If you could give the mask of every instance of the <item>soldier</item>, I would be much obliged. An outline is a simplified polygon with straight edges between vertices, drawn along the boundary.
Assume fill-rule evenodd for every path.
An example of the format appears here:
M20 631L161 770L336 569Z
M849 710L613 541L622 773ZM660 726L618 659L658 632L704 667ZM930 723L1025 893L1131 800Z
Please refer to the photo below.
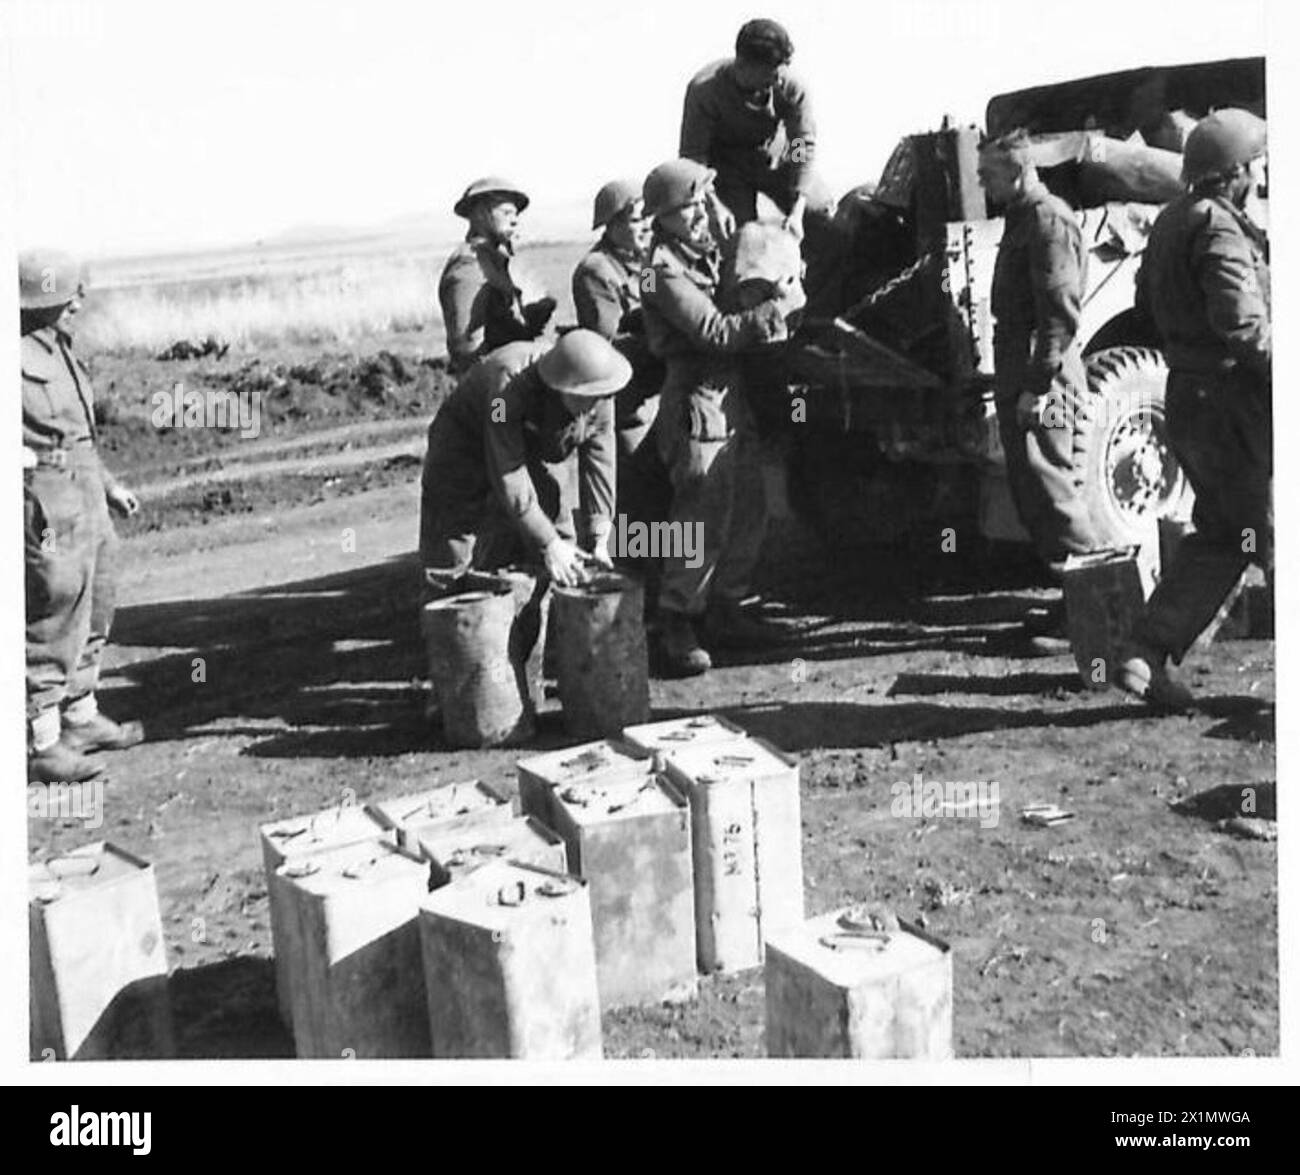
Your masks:
M474 367L440 408L431 425L422 481L420 549L428 597L446 593L470 567L487 571L521 561L540 562L551 580L567 586L584 580L588 562L611 565L605 545L611 527L614 501L615 451L612 398L631 378L631 366L602 337L581 328L567 334L553 348L522 342L506 344ZM577 546L567 489L569 474L576 483L587 555Z
M709 229L708 195L712 172L691 160L672 160L652 170L643 187L646 211L655 220L650 262L642 292L648 347L667 364L655 437L674 492L668 519L682 541L682 550L665 559L659 596L661 656L665 671L683 676L704 673L712 661L699 642L694 623L703 619L708 639L715 645L750 644L768 638L767 630L744 617L739 608L762 543L766 511L753 419L738 386L737 356L788 336L782 299L770 298L749 309L723 314L716 302L721 260ZM699 539L698 557L683 557L687 535Z
M1020 518L1042 558L1057 575L1068 555L1089 553L1101 546L1074 470L1072 418L1086 394L1086 379L1077 332L1083 293L1084 257L1080 229L1069 206L1045 188L1031 160L1029 137L1019 130L983 146L977 173L992 202L1004 207L1005 223L992 281L991 304L995 320L996 407L1010 490ZM1037 623L1026 622L1031 652L1046 655L1068 652L1063 604L1057 601Z
M1195 492L1194 532L1185 537L1136 626L1116 679L1118 687L1160 709L1187 709L1193 702L1189 689L1169 675L1167 661L1178 663L1210 621L1251 561L1262 567L1272 585L1273 563L1270 279L1267 238L1245 211L1263 177L1266 136L1264 121L1244 110L1223 109L1200 121L1186 140L1183 175L1190 191L1165 206L1155 221L1138 278L1138 306L1149 314L1162 340L1167 361L1166 418L1170 444Z
M439 282L439 298L446 336L451 372L461 375L483 355L509 342L536 339L543 333L555 309L557 302L512 263L519 216L528 207L529 199L518 187L498 178L483 178L471 183L454 207L455 213L469 220L467 238L449 257Z
M710 63L691 80L686 90L679 153L716 171L716 193L741 225L757 218L757 193L763 192L781 209L788 229L803 237L805 214L833 216L826 193L821 190L812 169L816 132L806 87L787 69L794 50L787 31L775 21L760 19L747 22L738 33L734 57Z
M646 443L656 417L664 371L662 364L647 348L641 306L641 281L651 235L651 220L645 215L640 183L619 179L603 185L594 200L593 228L604 229L601 238L577 266L571 283L578 324L607 338L632 364L633 378L615 399L618 508L631 521L652 521L666 514L671 493L664 470L653 443Z
M734 57L710 63L689 82L685 96L679 154L716 170L716 194L738 228L758 217L757 194L764 194L780 209L786 228L805 241L804 253L808 263L807 289L811 308L818 314L838 313L842 235L835 221L835 199L813 168L817 131L806 86L788 69L794 49L787 31L774 20L750 20L738 31Z
M41 250L25 253L19 259L24 470L24 539L27 627L26 646L27 714L29 726L28 778L36 782L79 782L99 776L103 768L88 752L129 747L144 739L139 723L118 724L99 712L95 692L116 602L118 542L108 511L127 517L138 510L138 499L103 467L95 447L94 397L87 369L72 351L71 327L85 293L77 262L62 253Z

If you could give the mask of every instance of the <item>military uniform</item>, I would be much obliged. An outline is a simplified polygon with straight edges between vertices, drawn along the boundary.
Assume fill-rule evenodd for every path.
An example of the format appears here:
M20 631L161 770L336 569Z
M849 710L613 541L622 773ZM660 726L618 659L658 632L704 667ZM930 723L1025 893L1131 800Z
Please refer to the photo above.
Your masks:
M667 364L655 438L674 491L669 521L702 530L702 556L699 567L687 567L683 558L666 559L659 603L664 611L694 617L704 613L711 597L736 603L747 593L749 577L760 551L767 517L754 421L741 389L736 358L740 353L786 337L781 307L770 300L749 311L722 314L715 301L720 274L718 253L697 251L684 243L657 236L651 250L650 273L642 295L648 347Z
M94 395L88 371L72 350L70 338L53 326L22 335L21 346L24 471L24 545L26 592L27 711L29 720L62 708L67 721L82 724L97 713L94 695L116 604L119 542L108 512L107 494L118 486L101 462L95 447Z
M621 252L604 237L582 258L572 277L572 291L579 325L606 337L633 364L633 380L615 398L615 422L618 458L617 481L619 510L632 521L652 521L665 515L671 493L662 463L653 443L646 443L657 417L664 374L663 363L648 350L641 307L642 258Z
M522 341L501 347L472 369L438 411L431 425L422 480L420 556L435 591L446 587L472 566L486 571L520 561L535 561L539 552L556 536L574 539L573 512L577 507L585 535L593 544L605 541L612 524L615 466L614 415L610 398L596 400L588 413L573 418L542 381L534 365L545 349Z
M678 154L716 170L716 192L741 225L756 218L756 195L761 191L787 213L798 195L804 195L812 206L818 193L812 163L817 133L806 88L788 69L782 68L762 107L751 105L733 79L733 59L724 59L707 65L687 84Z
M532 340L540 336L544 325L530 320L525 308L528 300L525 285L513 268L513 254L509 247L494 245L484 237L471 235L451 253L442 273L438 290L451 371L458 375L466 371L482 356L509 342Z
M1072 421L1086 394L1086 378L1077 333L1082 299L1085 262L1080 231L1070 207L1040 184L1031 188L1006 209L1003 234L995 265L990 302L995 319L996 406L1009 484L1017 510L1041 557L1052 564L1097 549L1101 542L1083 499L1083 483L1074 471ZM1047 398L1046 422L1028 429L1017 421L1017 399L1024 393Z
M1271 306L1267 240L1261 230L1227 198L1191 192L1168 204L1156 219L1138 278L1138 304L1150 314L1163 341L1170 372L1165 395L1169 442L1196 494L1193 533L1183 540L1133 633L1137 640L1179 662L1252 560L1272 578L1273 559L1271 373Z

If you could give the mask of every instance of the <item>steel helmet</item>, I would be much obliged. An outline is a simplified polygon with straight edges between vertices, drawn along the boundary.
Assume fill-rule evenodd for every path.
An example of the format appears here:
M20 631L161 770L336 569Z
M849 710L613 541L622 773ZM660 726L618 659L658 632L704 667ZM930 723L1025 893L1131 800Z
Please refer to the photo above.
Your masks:
M1215 112L1200 120L1188 135L1183 154L1183 178L1186 183L1194 184L1208 178L1226 175L1261 155L1266 150L1266 123L1248 110L1227 108Z
M468 218L472 203L480 197L495 194L503 195L512 199L521 213L529 206L529 198L518 186L500 177L483 177L472 182L455 204L453 210L456 215Z
M634 180L620 179L608 182L597 193L594 203L592 229L601 228L630 206L642 202L641 186Z
M575 329L565 334L537 363L538 372L545 384L553 390L596 398L613 394L627 385L632 377L632 365L604 337L589 329Z
M65 252L49 249L36 249L22 253L19 258L19 304L22 311L52 308L63 305L84 295L86 277L84 268L78 260Z
M688 204L707 188L716 175L714 171L692 160L684 159L674 159L659 165L650 172L646 178L642 188L646 215L656 217Z

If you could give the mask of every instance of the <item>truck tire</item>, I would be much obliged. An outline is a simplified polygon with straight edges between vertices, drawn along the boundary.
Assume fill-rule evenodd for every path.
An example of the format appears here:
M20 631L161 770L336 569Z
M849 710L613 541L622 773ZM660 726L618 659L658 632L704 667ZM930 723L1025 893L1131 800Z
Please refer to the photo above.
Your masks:
M1088 394L1075 420L1073 450L1087 508L1099 535L1106 545L1122 546L1144 541L1150 534L1151 518L1190 519L1193 493L1168 443L1165 413L1165 385L1168 369L1159 351L1144 347L1118 346L1099 350L1085 358Z

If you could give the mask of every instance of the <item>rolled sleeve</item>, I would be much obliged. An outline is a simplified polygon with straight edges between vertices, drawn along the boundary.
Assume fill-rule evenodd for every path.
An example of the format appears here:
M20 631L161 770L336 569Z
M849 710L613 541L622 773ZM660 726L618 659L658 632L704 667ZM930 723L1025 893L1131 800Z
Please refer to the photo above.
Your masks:
M683 114L679 144L679 156L707 166L710 162L710 154L717 117L708 104L705 87L694 83L687 87L683 105Z
M790 179L794 196L808 196L813 182L813 168L816 146L816 125L808 92L800 81L787 75L780 90L781 102L778 110L785 128Z

